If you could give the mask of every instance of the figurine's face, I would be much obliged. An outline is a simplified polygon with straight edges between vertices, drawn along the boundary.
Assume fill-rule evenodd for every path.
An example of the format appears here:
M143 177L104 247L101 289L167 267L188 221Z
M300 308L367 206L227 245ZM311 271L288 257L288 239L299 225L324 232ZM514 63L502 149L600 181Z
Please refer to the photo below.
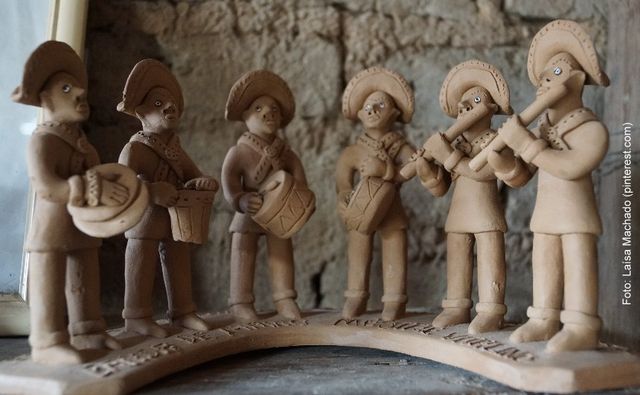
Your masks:
M572 79L568 84L569 79L577 74L584 74L579 65L569 54L559 54L550 59L542 73L540 74L537 89L536 95L539 96L546 92L552 87L562 84L569 85L574 85L581 90L584 83L584 77ZM573 88L573 86L566 86L569 88Z
M481 87L477 87L470 89L464 93L460 101L457 106L458 110L458 114L457 118L463 118L470 115L469 114L474 108L478 107L483 104L489 105L495 103L487 90Z
M46 110L51 119L63 123L74 123L86 121L89 117L90 111L87 99L86 88L81 86L80 82L76 78L69 74L64 72L58 72L50 77L40 93L41 104Z
M366 129L385 129L390 127L396 119L400 113L396 107L392 97L382 91L376 91L368 96L366 100L364 101L363 106L357 113L358 117Z
M243 113L243 119L249 131L252 133L260 135L272 135L276 133L280 127L282 118L280 107L276 100L268 96L261 96L255 100Z
M141 121L146 131L153 132L161 132L174 129L178 126L181 114L177 106L176 101L172 94L165 88L157 87L150 90L147 94L144 100L135 110L136 114Z

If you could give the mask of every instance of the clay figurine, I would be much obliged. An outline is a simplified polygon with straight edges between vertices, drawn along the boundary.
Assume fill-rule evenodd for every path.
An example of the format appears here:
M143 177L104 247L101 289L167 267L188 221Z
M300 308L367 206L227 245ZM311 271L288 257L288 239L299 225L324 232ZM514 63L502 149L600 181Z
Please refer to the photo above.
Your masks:
M423 146L426 155L418 157L416 163L417 171L424 186L438 197L446 193L448 177L439 177L439 166L427 161L425 156L435 159L449 172L455 185L445 227L447 235L447 296L442 303L443 311L433 320L433 325L438 328L470 322L474 245L476 246L479 302L475 306L477 314L468 327L468 332L472 334L495 331L501 328L507 308L504 302L506 279L504 237L507 227L497 185L496 172L501 170L488 165L477 172L469 168L469 161L487 145L497 133L491 129L491 121L494 114L511 114L508 85L500 72L492 65L476 60L470 60L457 65L447 74L440 93L440 103L442 110L457 121L444 133L431 136ZM504 150L499 160L522 167L522 161L515 158L512 151ZM504 178L515 184L526 182L518 173L519 179L513 178L511 174L505 174Z
M345 148L338 160L336 174L339 213L348 231L348 285L345 294L346 299L342 313L343 318L351 318L364 314L369 294L369 273L372 254L374 233L378 232L382 241L383 303L382 319L387 321L399 318L404 314L407 301L406 288L407 264L407 238L406 231L408 220L401 202L399 188L406 179L399 172L400 166L409 161L414 150L401 133L394 131L394 122L410 123L414 110L414 99L413 92L406 80L399 74L381 67L372 67L355 75L348 84L343 94L342 105L343 116L351 120L360 120L364 129L356 143Z
M582 94L585 84L607 86L610 81L599 65L594 47L587 33L574 21L556 20L543 27L533 39L528 56L528 74L533 85L537 87L536 99L530 107L546 108L537 128L531 132L525 128L536 117L519 115L509 118L499 130L499 139L510 148L538 174L537 198L530 226L534 235L532 256L533 268L533 304L527 311L529 320L509 337L514 342L526 342L548 340L546 351L553 352L592 349L598 346L601 321L598 315L597 236L602 232L591 175L605 156L608 146L608 131L592 111L583 107ZM487 157L490 164L499 156L495 149L500 145L492 143ZM535 103L546 101L544 105Z
M231 255L230 295L229 300L231 312L238 322L250 322L258 319L254 306L253 286L258 239L263 234L266 238L272 288L272 296L278 313L286 318L297 319L301 317L299 308L295 301L297 295L294 284L294 260L291 236L303 226L315 209L315 195L308 189L304 169L298 157L278 135L278 130L285 127L292 120L295 110L294 96L286 83L280 76L266 70L255 70L247 73L240 77L231 88L226 105L225 118L231 121L243 121L247 129L238 140L236 145L230 148L224 160L222 171L222 184L225 198L236 212L229 229L232 236Z
M98 249L102 241L79 230L66 207L80 209L87 220L108 221L132 204L140 209L146 205L144 193L138 198L135 178L125 186L102 173L117 173L125 167L113 164L98 166L100 162L97 152L87 139L80 124L88 119L90 111L87 101L87 74L83 62L73 49L63 42L47 41L39 46L27 60L21 85L12 93L12 99L19 103L42 107L42 121L35 130L29 142L27 154L28 174L36 195L33 215L24 249L29 253L29 270L28 283L31 327L29 339L32 359L37 362L68 364L83 362L83 355L78 349L93 348L120 349L119 342L105 333L106 325L101 315ZM69 326L65 321L65 295Z
M166 337L169 333L153 320L152 297L156 265L160 259L168 303L168 315L173 323L179 326L196 330L208 330L208 324L196 314L196 307L192 298L192 287L190 254L191 242L201 243L205 240L213 196L218 187L216 180L203 174L183 149L176 133L184 108L182 90L177 80L166 66L154 59L145 59L136 64L129 75L124 88L122 101L117 106L118 110L139 119L143 129L133 135L120 154L119 162L131 168L146 184L150 193L151 204L147 208L140 223L125 233L127 244L125 256L125 298L123 315L126 331L157 337Z

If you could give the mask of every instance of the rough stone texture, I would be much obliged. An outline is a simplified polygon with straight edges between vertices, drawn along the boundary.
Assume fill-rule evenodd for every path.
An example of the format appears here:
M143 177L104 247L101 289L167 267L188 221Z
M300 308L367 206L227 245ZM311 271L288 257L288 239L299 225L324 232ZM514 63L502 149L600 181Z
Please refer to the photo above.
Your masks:
M409 139L418 145L432 132L445 129L452 121L439 109L438 94L447 71L459 62L473 58L492 62L504 73L512 92L512 107L523 110L535 93L527 77L525 64L529 44L536 31L553 18L573 18L580 22L595 40L597 48L604 54L607 28L606 6L591 0L560 1L478 0L422 0L350 1L344 0L270 1L262 0L240 1L153 1L95 0L91 2L87 39L93 115L88 127L91 140L98 145L104 161L116 161L120 149L138 127L137 120L114 111L128 72L139 59L155 56L171 67L185 91L186 111L181 126L182 144L206 173L219 177L223 156L243 130L242 124L224 121L224 104L231 85L244 72L258 68L269 68L288 80L297 100L298 113L283 134L306 165L308 179L317 196L318 210L304 229L294 238L299 302L303 308L320 307L341 308L346 280L346 236L335 212L334 166L341 150L355 138L359 126L342 118L339 101L347 80L362 68L380 64L402 73L416 88L416 115L405 131ZM409 306L437 310L445 290L445 236L443 229L450 198L434 199L415 180L403 188L402 196L412 221L409 230ZM509 320L521 321L531 300L530 252L532 239L528 226L535 195L535 182L519 190L502 189L510 231L507 235L508 265L507 301ZM231 207L218 196L207 245L194 248L193 273L197 303L202 310L220 310L227 307L230 239L226 230L233 214ZM104 305L107 313L118 314L122 306L124 238L113 238L104 244L102 259ZM267 267L262 249L257 267L255 287L259 309L272 308ZM372 265L370 308L381 308L380 259L376 256ZM586 105L602 113L603 89L588 87ZM164 297L158 284L157 311L164 309Z

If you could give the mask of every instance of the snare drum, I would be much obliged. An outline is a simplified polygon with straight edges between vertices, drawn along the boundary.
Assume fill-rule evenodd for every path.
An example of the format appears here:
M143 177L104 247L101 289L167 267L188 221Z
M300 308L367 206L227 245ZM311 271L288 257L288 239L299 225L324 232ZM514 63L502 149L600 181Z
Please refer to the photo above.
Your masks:
M179 241L200 244L207 240L212 205L215 197L216 191L201 191L185 189L178 191L179 195L176 205L168 208L171 224L172 236L175 241Z
M386 181L379 177L364 177L358 184L351 194L344 215L344 220L348 230L355 230L361 233L368 234L373 233L386 215L394 199L396 192L396 188L393 183Z

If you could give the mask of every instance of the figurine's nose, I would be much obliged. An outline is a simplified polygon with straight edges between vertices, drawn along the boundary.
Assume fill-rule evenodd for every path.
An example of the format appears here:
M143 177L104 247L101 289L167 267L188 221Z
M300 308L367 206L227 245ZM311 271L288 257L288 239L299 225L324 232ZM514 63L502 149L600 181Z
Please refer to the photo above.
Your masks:
M170 102L166 102L163 111L163 113L168 114L172 114L176 112L176 107L174 103L169 101Z
M81 102L86 101L87 97L87 93L85 89L81 88L76 88L75 94L75 98L76 102Z
M461 114L464 112L470 111L471 109L471 107L467 101L462 101L464 102L459 102L457 105L458 109L458 113Z

